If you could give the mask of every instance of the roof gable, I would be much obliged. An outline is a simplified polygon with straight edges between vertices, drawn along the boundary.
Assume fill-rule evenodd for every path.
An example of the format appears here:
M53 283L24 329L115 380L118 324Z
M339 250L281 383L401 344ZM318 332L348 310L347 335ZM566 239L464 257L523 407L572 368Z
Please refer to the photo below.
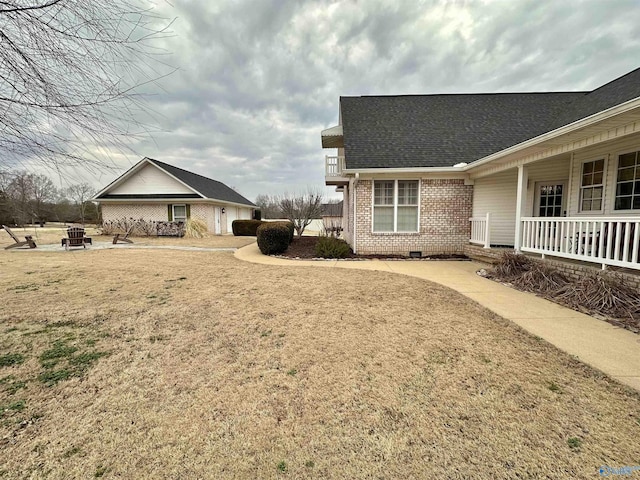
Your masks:
M255 207L253 203L221 182L188 171L151 158L146 157L126 172L96 195L95 200L114 198L125 199L151 199L202 198Z
M109 190L109 194L114 195L147 194L160 195L167 194L171 195L180 194L192 194L197 193L191 188L169 175L165 171L150 163L146 163Z

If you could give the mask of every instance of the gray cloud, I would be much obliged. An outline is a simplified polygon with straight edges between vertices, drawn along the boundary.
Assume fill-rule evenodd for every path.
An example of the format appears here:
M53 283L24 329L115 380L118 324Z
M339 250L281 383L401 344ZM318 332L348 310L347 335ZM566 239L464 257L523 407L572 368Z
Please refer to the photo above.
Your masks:
M323 185L323 151L320 144L320 131L337 123L339 95L572 90L592 89L640 66L640 34L636 1L501 1L484 3L472 1L424 2L370 1L234 1L176 0L174 6L161 5L162 14L177 18L174 37L165 40L164 47L172 53L168 61L180 69L162 82L163 91L149 98L163 133L136 145L137 152L216 178L237 188L239 192L252 199L259 193L276 193ZM123 170L132 162L120 160ZM107 174L97 180L104 185Z

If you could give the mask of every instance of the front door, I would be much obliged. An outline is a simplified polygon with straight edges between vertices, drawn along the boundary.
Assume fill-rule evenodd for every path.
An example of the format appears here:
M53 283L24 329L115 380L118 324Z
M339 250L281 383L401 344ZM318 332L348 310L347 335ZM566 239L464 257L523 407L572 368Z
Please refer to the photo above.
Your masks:
M558 181L554 182L536 182L536 198L534 216L543 217L558 217L566 215L565 196L566 198L566 181Z

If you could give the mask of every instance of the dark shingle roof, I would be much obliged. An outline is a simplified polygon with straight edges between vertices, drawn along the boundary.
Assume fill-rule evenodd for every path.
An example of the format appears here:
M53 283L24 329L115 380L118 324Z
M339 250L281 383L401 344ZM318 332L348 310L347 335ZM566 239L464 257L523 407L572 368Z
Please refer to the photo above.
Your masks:
M568 109L562 112L556 119L555 124L555 129L565 125L636 98L640 97L640 68L638 68L580 97L574 101Z
M361 97L341 97L341 105L346 163L347 168L449 167L461 162L468 163L551 130L551 122L571 101L585 94L582 92L563 93L479 94Z
M202 194L207 198L220 200L254 207L256 205L226 185L220 182L182 169L148 157L147 159Z
M498 94L463 94L341 97L340 101L344 136L346 168L363 168L446 167L462 162L469 163L583 118L640 96L640 68L591 92L512 93Z
M322 204L322 216L342 216L343 201L335 203L330 203Z

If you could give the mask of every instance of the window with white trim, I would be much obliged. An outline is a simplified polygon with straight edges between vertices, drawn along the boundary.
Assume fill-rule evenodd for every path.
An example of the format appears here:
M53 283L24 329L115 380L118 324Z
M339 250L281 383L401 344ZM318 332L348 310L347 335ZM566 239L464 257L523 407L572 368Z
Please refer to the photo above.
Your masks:
M175 204L171 207L173 207L173 221L176 222L181 222L186 223L187 219L187 212L186 205L184 204Z
M615 210L623 210L640 209L640 152L633 152L625 154L619 156L618 162L616 186L615 206Z
M604 174L604 159L586 162L582 164L582 175L580 195L581 200L580 207L580 211L602 211L602 205L604 186L603 182Z
M373 232L418 232L419 181L415 180L381 180L374 182L373 217Z

